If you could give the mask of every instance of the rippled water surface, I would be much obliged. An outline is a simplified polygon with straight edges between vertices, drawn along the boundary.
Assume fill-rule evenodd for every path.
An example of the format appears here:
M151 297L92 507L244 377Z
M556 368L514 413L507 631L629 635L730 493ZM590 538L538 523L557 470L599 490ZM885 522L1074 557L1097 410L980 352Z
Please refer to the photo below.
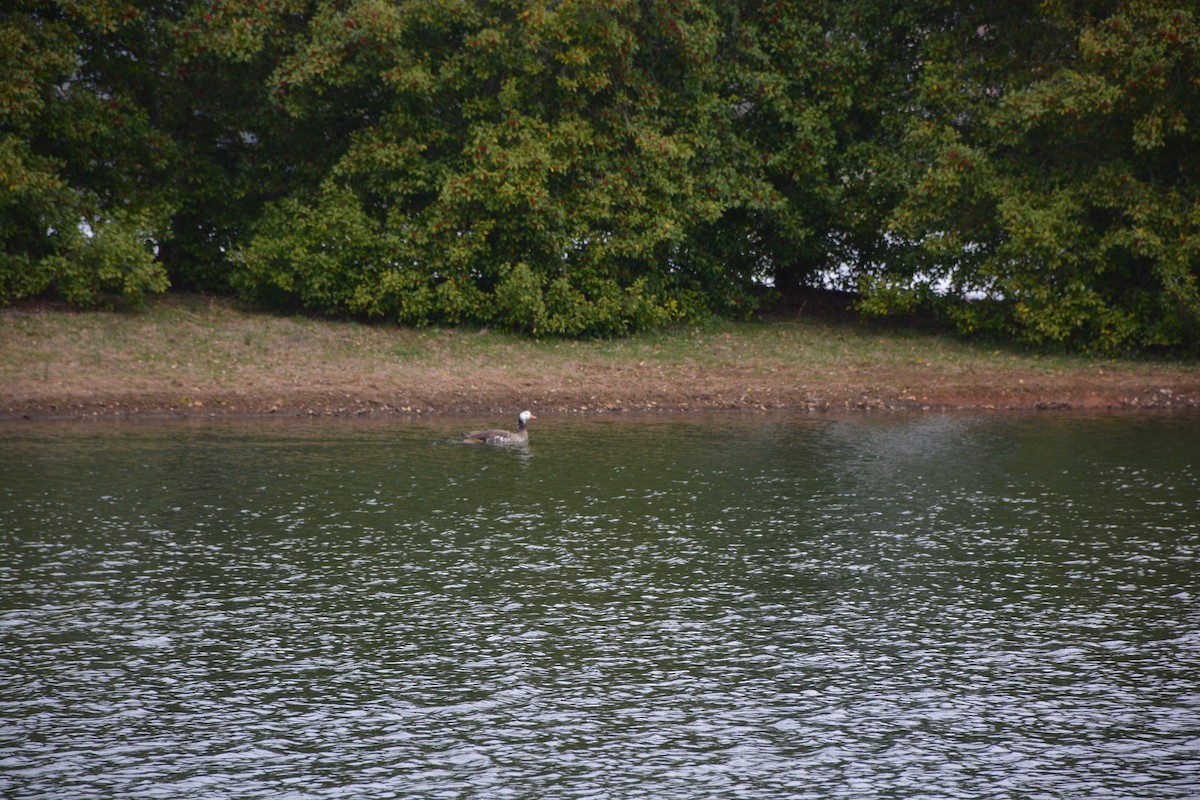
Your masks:
M861 417L538 420L528 452L453 444L455 432L478 422L242 422L7 425L0 434L0 796L30 798L1200 798L1200 418L1193 416Z

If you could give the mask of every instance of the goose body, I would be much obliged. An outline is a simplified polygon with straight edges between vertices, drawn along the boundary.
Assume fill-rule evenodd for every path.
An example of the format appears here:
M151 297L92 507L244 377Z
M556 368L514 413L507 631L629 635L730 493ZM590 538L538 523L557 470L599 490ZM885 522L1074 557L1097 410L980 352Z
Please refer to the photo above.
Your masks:
M501 429L492 429L469 432L464 435L466 442L479 443L490 445L526 445L528 441L528 432L526 426L528 421L536 418L530 411L522 411L518 417L518 428L516 433Z

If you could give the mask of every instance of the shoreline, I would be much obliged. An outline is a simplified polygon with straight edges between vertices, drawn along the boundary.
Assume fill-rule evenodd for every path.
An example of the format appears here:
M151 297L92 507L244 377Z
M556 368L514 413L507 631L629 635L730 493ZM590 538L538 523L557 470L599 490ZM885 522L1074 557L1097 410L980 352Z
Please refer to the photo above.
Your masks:
M662 387L632 387L627 379L616 385L591 384L582 391L565 392L554 386L469 387L466 391L456 388L400 388L394 395L296 387L276 387L273 391L163 387L131 391L98 390L60 396L36 392L15 398L10 391L0 392L0 420L170 419L304 417L364 417L506 416L526 407L540 415L680 414L689 412L832 413L887 411L928 412L1037 412L1060 411L1117 412L1162 411L1183 412L1200 410L1200 381L1137 387L1122 381L1026 381L1006 390L991 385L965 384L922 393L918 381L909 381L907 390L863 384L760 385L747 391L722 391L723 375L701 385L675 385L665 392Z
M487 330L407 329L386 325L261 313L225 299L194 295L171 295L156 299L139 312L77 312L46 304L0 308L0 420L47 419L268 417L507 416L523 409L554 415L736 411L833 413L875 411L1123 411L1200 409L1200 367L1195 362L1097 358L1034 353L967 342L927 331L873 326L837 313L782 316L596 341L541 341Z

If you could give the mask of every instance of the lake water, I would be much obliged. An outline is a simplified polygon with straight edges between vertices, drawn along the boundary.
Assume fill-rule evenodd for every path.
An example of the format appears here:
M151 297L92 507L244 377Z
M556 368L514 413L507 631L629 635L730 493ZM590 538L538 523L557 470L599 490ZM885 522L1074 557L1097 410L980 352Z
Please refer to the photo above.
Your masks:
M0 794L6 798L998 798L1200 798L1200 416L913 416L539 419L528 452L453 443L457 431L484 420L35 423L0 426Z

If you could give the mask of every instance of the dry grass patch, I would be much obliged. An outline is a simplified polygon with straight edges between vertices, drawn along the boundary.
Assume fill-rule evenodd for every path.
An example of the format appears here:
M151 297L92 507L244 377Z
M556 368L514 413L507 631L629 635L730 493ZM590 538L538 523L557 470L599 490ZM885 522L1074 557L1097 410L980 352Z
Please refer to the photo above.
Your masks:
M536 340L488 330L418 329L254 312L231 300L169 294L136 313L75 312L45 304L0 309L0 414L177 413L304 411L318 413L509 410L516 405L559 411L672 408L1024 407L1066 405L1108 406L1199 406L1200 384L1195 363L1098 360L984 347L947 336L906 329L886 329L849 320L812 318L716 324L596 341Z

